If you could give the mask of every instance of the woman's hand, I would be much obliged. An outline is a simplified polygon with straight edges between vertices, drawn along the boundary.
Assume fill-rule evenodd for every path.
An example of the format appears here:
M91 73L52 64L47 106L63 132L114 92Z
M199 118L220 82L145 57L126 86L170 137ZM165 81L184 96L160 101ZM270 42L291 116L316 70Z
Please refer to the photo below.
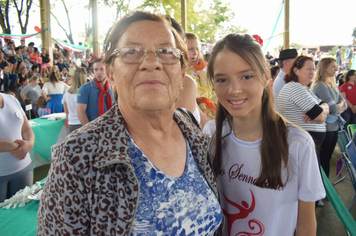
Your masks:
M352 106L351 109L351 110L353 113L354 115L356 112L356 106Z
M328 114L329 114L329 107L326 103L322 103L320 106L323 110L323 112L318 115L320 116L318 116L313 120L319 123L321 123L325 122L326 119Z
M344 112L346 108L345 105L343 101L342 101L336 105L340 106L339 107L339 112L338 113L340 114Z
M23 140L15 140L14 143L18 145L18 148L10 152L19 159L23 159L27 156L26 155L31 149L33 145L31 147L31 142Z

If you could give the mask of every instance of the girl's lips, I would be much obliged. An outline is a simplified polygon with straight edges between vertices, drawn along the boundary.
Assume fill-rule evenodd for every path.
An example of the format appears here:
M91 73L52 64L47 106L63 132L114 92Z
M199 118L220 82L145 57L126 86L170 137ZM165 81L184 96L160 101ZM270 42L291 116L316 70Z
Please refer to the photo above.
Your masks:
M237 100L228 100L229 103L232 108L238 108L243 106L243 104L248 100L246 99L239 99Z

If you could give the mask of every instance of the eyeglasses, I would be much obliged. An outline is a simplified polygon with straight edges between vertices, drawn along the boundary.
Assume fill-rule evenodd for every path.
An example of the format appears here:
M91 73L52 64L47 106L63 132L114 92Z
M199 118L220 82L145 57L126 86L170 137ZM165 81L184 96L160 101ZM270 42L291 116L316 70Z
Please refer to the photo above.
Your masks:
M178 62L183 54L183 53L180 49L176 48L169 48L159 49L155 51L150 50L146 50L138 47L125 47L121 48L116 48L113 52L110 57L117 56L121 58L124 62L129 63L139 63L143 61L147 55L148 51L154 53L155 57L158 61L159 62L163 64L174 64Z

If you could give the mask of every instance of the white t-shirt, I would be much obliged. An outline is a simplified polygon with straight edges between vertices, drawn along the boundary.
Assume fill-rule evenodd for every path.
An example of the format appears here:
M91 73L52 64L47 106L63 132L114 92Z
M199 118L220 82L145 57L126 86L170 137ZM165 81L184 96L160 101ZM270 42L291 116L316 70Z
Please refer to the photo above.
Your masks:
M22 126L24 122L24 118L25 114L20 104L16 98L11 95L4 94L0 94L3 99L4 103L4 107L0 109L0 139L12 142L16 140L22 140ZM8 152L0 152L0 176L5 176L16 173L22 170L28 166L31 162L29 153L27 153L26 157L21 160L15 157L12 153Z
M43 87L42 90L46 92L47 95L56 94L63 94L68 90L69 86L63 82L62 81L58 83L55 83L55 85L51 82L46 82Z
M310 135L304 131L289 124L288 129L289 159L290 179L284 188L276 190L258 187L253 184L259 175L261 166L260 147L261 143L261 139L253 142L247 142L236 138L232 132L225 138L226 144L223 152L222 171L217 177L217 181L221 196L221 203L224 214L226 218L224 230L224 235L238 235L242 232L255 233L259 235L290 236L294 235L297 221L298 209L298 200L309 202L313 202L325 197L325 191L319 170L315 150L314 143ZM215 121L209 121L205 126L203 132L212 135L215 131ZM226 122L223 127L223 134L228 134L231 129ZM283 171L283 182L286 178L286 171ZM213 153L212 148L209 152Z
M68 118L68 124L71 125L77 125L81 124L81 123L77 115L77 93L73 94L70 93L66 91L63 97L63 102L64 100L67 104L68 110L69 111Z

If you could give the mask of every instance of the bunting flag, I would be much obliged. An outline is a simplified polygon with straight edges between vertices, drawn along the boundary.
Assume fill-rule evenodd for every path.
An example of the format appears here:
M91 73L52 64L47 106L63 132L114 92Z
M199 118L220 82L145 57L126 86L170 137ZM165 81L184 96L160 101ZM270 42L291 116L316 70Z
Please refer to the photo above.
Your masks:
M91 46L92 44L87 45L89 46L83 46L71 44L57 39L52 38L52 40L56 43L61 47L71 52L78 53L83 52ZM24 39L32 37L37 35L47 30L50 30L50 28L47 28L42 30L37 26L34 27L37 32L38 33L30 34L15 35L9 34L0 34L0 38L9 39Z
M37 35L41 33L46 30L51 30L48 28L45 29L37 31L37 33L31 34L14 35L10 34L0 34L0 38L9 39L14 39L12 38L19 39L23 39L32 37Z

